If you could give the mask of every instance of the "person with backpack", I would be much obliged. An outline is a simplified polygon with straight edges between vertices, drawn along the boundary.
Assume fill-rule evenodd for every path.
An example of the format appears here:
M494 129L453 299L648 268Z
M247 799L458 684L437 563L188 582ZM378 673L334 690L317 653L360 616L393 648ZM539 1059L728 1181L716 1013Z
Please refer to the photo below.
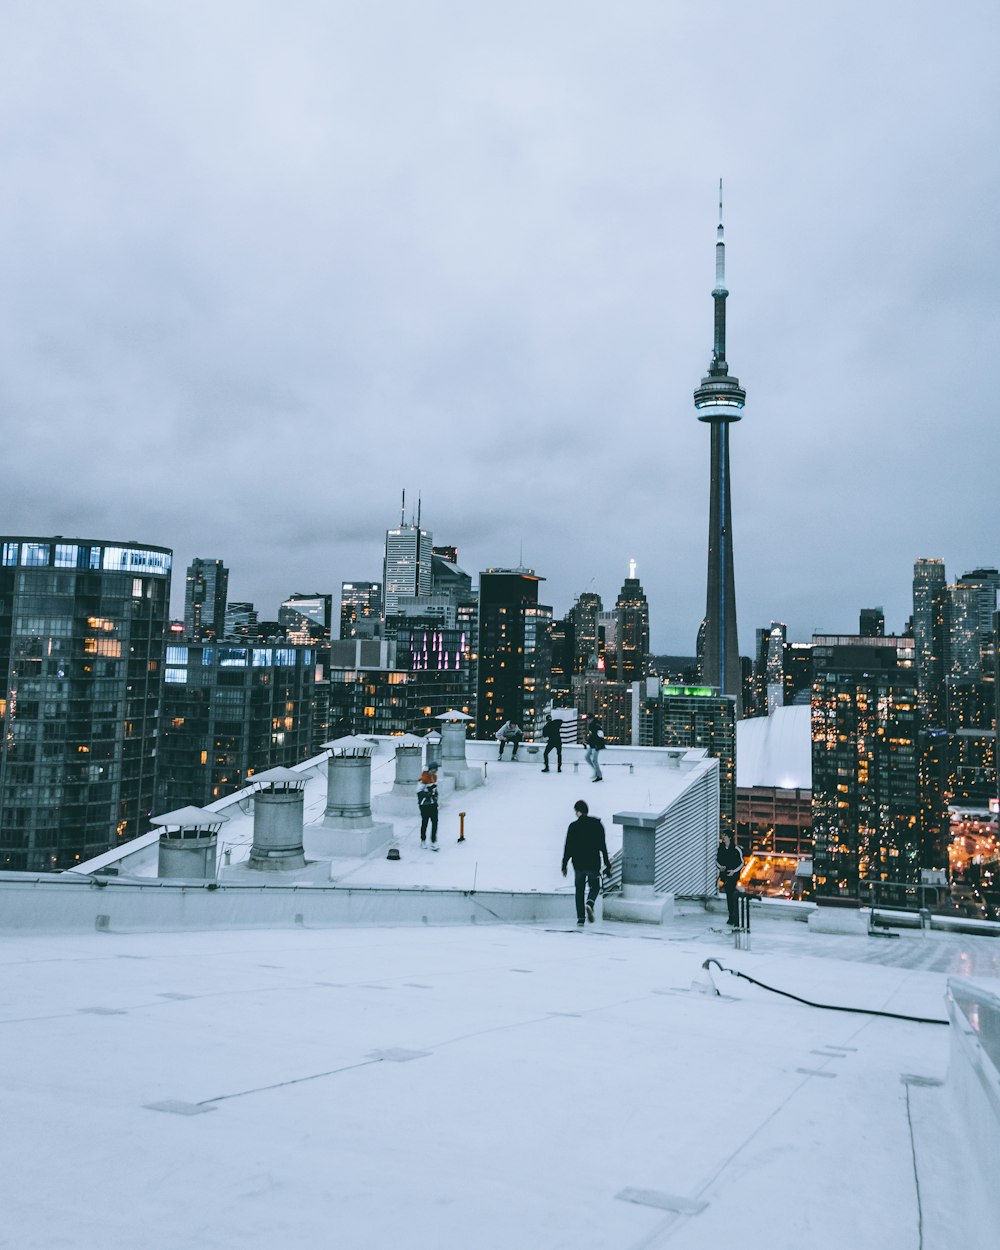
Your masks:
M420 839L421 847L425 848L427 844L426 837L429 824L431 833L430 846L433 851L438 851L437 835L439 814L436 766L432 764L422 772L417 790L418 809L421 816Z

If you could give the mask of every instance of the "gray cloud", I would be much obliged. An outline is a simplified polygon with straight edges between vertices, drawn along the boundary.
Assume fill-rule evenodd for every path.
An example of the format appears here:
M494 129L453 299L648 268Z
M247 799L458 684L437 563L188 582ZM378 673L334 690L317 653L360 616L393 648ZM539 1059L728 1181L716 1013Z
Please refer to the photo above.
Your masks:
M715 182L726 177L730 362L750 393L746 417L732 434L738 605L743 649L773 616L787 620L793 635L852 626L859 606L882 602L895 629L909 613L910 565L918 555L944 555L951 572L998 559L990 366L997 342L997 12L990 4L844 3L825 13L794 3L567 5L232 3L7 5L0 21L0 151L7 187L0 214L0 426L5 444L0 529L134 538L173 546L181 570L194 554L227 560L234 597L252 598L266 616L292 590L337 590L342 579L380 576L382 534L396 519L403 485L439 541L455 541L469 570L525 559L547 578L543 594L561 613L586 586L613 598L633 557L650 598L656 647L690 652L704 606L709 440L690 403L711 351Z

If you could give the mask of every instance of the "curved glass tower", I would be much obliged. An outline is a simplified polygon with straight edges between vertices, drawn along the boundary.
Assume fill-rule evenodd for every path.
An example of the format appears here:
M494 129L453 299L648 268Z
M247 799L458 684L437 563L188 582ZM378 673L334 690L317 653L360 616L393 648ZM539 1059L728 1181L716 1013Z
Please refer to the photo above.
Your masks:
M0 868L33 871L62 870L144 832L153 803L159 705L172 557L168 548L57 537L3 536L0 545Z

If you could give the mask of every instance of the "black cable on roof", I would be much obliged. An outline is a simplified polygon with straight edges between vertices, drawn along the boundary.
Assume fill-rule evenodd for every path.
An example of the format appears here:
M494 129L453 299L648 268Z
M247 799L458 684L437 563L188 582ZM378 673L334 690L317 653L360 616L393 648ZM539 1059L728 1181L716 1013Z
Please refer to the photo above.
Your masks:
M921 1017L872 1009L814 1002L791 993L765 984L740 971L724 967L714 956L703 961L702 968L707 971L713 963L719 970L741 978L759 987L792 999L798 1002L817 1008L869 1015L918 1023L949 1026L950 1021L946 1019Z

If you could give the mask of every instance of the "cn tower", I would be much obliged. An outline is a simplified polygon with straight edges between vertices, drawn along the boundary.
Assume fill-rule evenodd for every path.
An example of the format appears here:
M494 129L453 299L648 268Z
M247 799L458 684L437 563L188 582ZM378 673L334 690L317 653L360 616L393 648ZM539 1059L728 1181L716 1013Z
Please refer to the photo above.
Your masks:
M736 377L730 375L726 357L726 323L725 248L722 218L722 183L720 179L719 194L719 221L716 246L716 280L712 295L714 303L714 348L708 372L693 395L699 420L709 424L711 433L711 482L706 615L703 628L704 646L702 666L702 681L735 698L737 719L742 715L742 679L737 631L731 512L729 437L730 425L740 420L747 396Z

